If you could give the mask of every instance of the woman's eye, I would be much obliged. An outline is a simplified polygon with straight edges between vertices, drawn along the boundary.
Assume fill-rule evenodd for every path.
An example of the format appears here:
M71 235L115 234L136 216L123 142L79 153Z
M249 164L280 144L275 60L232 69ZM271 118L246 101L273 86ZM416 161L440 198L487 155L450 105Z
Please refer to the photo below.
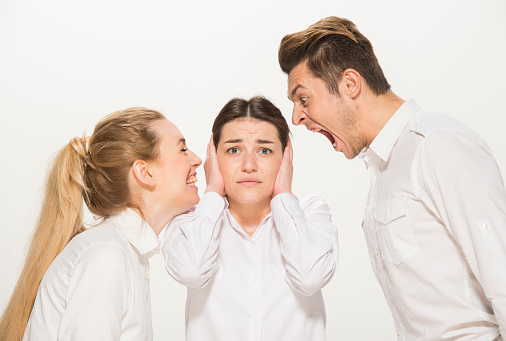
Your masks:
M229 148L227 151L227 153L232 154L237 154L239 151L240 150L236 147L231 147L233 148Z
M272 150L271 150L267 148L261 148L260 150L260 154L267 155L272 153Z
M179 151L184 152L185 152L189 149L186 148L183 148Z

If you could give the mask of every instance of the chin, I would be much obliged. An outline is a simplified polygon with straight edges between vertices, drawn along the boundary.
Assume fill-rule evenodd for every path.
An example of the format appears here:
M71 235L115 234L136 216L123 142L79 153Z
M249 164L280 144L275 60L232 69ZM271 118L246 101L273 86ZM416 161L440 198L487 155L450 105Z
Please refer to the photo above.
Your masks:
M191 203L191 207L192 207L198 204L200 200L200 198L198 194L197 194L192 198Z
M247 193L233 193L231 194L227 193L227 198L232 199L235 201L244 205L252 205L260 203L268 198L268 199L272 199L271 198L270 194L260 193L251 192Z
M198 194L195 194L190 196L183 201L183 210L186 211L198 204L200 200L200 196L199 198Z

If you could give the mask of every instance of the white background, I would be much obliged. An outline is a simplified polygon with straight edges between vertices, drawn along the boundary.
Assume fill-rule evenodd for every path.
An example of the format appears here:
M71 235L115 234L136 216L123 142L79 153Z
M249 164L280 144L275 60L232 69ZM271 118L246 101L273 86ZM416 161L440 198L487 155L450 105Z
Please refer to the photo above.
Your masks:
M38 214L44 179L51 157L72 137L91 132L96 122L110 112L132 106L146 106L160 111L176 124L187 138L189 147L203 158L214 117L228 100L234 97L266 96L279 106L287 119L291 120L291 105L286 96L286 76L280 71L277 61L277 50L281 38L286 34L301 30L323 17L335 15L351 19L371 41L385 73L395 92L405 99L414 97L422 108L443 112L468 124L489 142L504 175L506 168L503 135L506 101L506 4L504 0L458 1L374 1L232 1L92 0L84 1L50 0L42 1L0 0L0 194L0 312L4 309L21 269L27 245ZM304 128L292 126L295 155L294 193L298 194L317 193L325 196L333 213L334 222L340 229L340 260L334 278L324 290L327 313L328 340L395 340L395 331L390 313L371 269L361 227L362 210L368 186L368 176L361 160L347 161L342 154L335 153L325 137L308 133ZM174 282L164 271L161 257L154 257L151 273L153 319L155 340L184 340L184 310L186 289ZM204 188L204 173L199 169L200 193Z

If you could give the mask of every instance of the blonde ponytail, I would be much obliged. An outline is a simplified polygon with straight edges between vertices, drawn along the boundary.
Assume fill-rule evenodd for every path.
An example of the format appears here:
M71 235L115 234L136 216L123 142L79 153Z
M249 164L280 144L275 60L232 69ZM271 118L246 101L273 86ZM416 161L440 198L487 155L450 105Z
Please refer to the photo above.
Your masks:
M166 119L160 112L140 107L134 107L109 114L97 124L92 135L89 139L77 137L71 140L58 154L48 177L41 211L24 267L8 304L0 321L0 341L17 341L22 340L41 281L50 264L65 247L72 238L84 230L82 223L83 207L83 198L90 211L96 216L104 218L117 214L126 208L135 206L134 198L131 197L128 181L128 175L133 162L140 159L148 161L158 159L160 139L153 126L156 121Z
M40 283L46 271L54 259L64 248L73 237L85 230L82 224L83 206L83 194L86 189L84 178L86 154L86 139L77 137L71 140L58 154L47 179L41 213L31 242L26 261L11 298L0 320L0 341L15 341L22 340L27 323L30 316Z

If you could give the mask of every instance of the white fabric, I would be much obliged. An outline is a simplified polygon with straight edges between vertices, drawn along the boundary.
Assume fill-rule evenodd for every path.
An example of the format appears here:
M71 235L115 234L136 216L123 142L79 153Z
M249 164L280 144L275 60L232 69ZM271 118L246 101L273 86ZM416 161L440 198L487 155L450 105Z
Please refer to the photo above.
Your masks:
M177 281L188 287L186 314L186 324L187 340L192 341L246 341L250 340L279 341L314 341L325 340L325 309L320 289L329 281L334 272L338 257L337 230L332 224L328 206L320 196L306 196L298 198L284 192L271 200L271 210L250 238L238 224L228 210L226 201L216 193L211 192L204 195L194 211L175 218L168 227L162 245L162 251L166 258L167 270Z
M100 224L74 237L66 247L55 259L43 277L23 340L30 341L70 340L75 341L106 340L137 341L152 340L152 328L149 283L149 257L158 252L160 243L153 230L132 210L128 209L118 215L111 217Z
M393 315L399 340L493 340L501 334L506 336L506 192L499 169L486 143L472 131L461 123L446 116L421 110L411 99L399 109L380 132L368 149L361 154L370 172L371 182L363 225L372 265Z

